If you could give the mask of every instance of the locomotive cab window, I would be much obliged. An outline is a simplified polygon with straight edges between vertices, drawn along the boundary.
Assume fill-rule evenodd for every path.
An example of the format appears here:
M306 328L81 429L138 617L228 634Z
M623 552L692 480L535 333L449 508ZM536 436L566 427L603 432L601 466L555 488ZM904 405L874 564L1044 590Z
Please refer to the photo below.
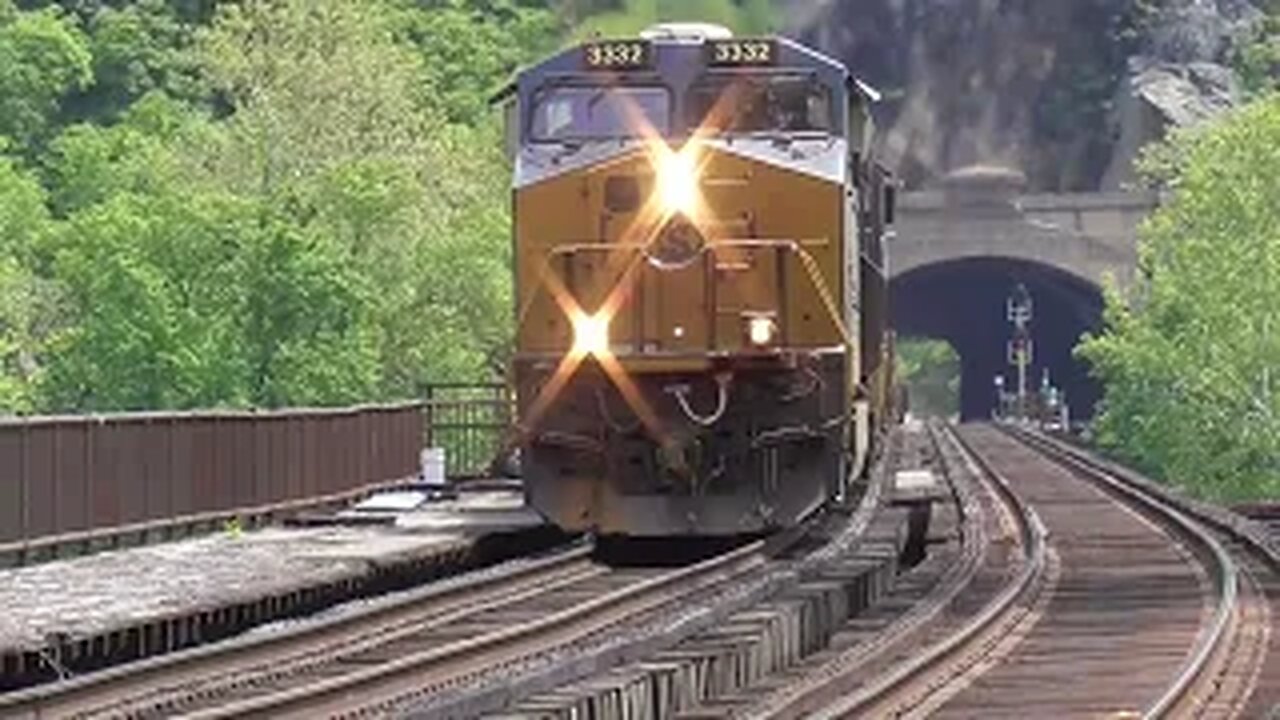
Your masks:
M647 132L668 134L670 123L670 94L665 88L649 86L645 87L564 85L547 88L540 92L535 99L530 125L530 135L534 142L581 141L638 137Z
M687 119L689 126L702 133L767 133L771 132L836 134L831 91L811 76L778 74L762 75L735 74L726 76L710 76L698 82L690 89L686 102Z

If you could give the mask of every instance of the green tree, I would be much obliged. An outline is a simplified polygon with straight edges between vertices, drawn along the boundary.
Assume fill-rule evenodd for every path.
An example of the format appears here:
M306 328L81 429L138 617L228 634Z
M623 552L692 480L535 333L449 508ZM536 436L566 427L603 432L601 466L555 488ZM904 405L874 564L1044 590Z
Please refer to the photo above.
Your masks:
M326 234L305 228L258 202L208 190L144 194L124 192L72 215L59 241L56 256L57 277L65 284L75 313L74 322L57 338L42 388L48 407L60 410L139 409L351 403L375 397L378 368L370 337L368 287L343 250Z
M1108 295L1105 332L1085 339L1079 351L1104 384L1105 395L1097 425L1099 442L1156 474L1212 498L1273 496L1280 492L1280 395L1276 387L1276 362L1280 355L1280 203L1280 96L1273 94L1248 106L1220 124L1180 136L1151 157L1153 178L1173 189L1172 199L1144 227L1140 249L1141 278L1129 304L1114 290Z
M314 232L333 239L374 292L370 299L374 341L381 364L380 396L412 395L430 380L491 378L486 362L509 343L509 278L506 200L509 172L499 153L500 139L491 120L472 127L450 123L449 103L461 98L474 105L484 96L460 81L423 83L425 58L418 49L396 42L395 27L404 28L404 18L346 1L249 3L224 9L201 42L214 86L231 100L234 111L228 122L227 145L214 153L218 172L230 191L260 198ZM447 36L465 48L475 47L477 24L457 6L452 11L467 19Z
M228 121L230 144L224 150L221 170L236 191L267 197L291 188L348 161L380 157L421 163L428 140L439 123L440 109L431 107L420 79L423 71L417 54L393 42L379 6L344 0L250 0L246 3L221 6L212 26L200 35L203 65L214 87L234 109Z
M575 33L578 37L587 37L598 34L605 37L620 37L631 36L657 22L690 21L717 23L744 34L760 34L772 31L776 24L776 13L770 0L623 0L619 2L594 0L568 0L563 3L565 12L577 26Z
M1280 88L1280 3L1273 3L1268 15L1256 28L1252 36L1248 38L1236 48L1233 63L1247 89L1254 92L1263 92Z
M944 340L925 338L902 337L896 342L897 366L897 380L907 387L910 409L913 415L920 416L951 417L959 413L960 366L959 357L952 346Z
M41 390L48 408L61 411L106 410L136 410L243 404L248 398L236 366L244 356L235 326L238 298L243 280L234 270L235 250L210 241L210 236L235 234L224 213L234 213L234 205L220 207L199 196L184 194L161 196L122 193L73 215L60 235L56 257L57 278L65 285L75 315L72 323L59 335Z
M501 155L501 134L486 100L517 68L561 43L564 17L537 0L248 0L215 6L208 0L25 0L0 0L0 135L10 135L16 160L0 160L0 411L65 411L340 403L411 396L431 381L492 379L501 373L511 334L509 167Z
M194 57L190 50L194 31L164 0L139 0L119 7L105 6L100 8L85 21L89 48L93 61L94 84L90 90L77 96L71 104L79 117L113 120L139 98L159 89L175 97L193 99L201 96L203 91Z
M49 135L52 121L68 94L88 87L92 80L91 65L92 59L84 37L73 22L52 8L37 12L14 12L11 5L6 9L0 6L0 135L8 135L25 154L32 155L39 147L39 143Z
M108 127L89 122L73 124L50 142L43 160L53 208L59 215L67 215L126 192L145 194L181 187L192 188L209 175L202 157L208 150L224 146L223 131L202 113L158 91L154 91L132 105L118 122Z
M11 159L0 156L0 414L32 411L37 405L32 386L40 375L40 364L46 341L57 318L57 296L52 286L37 274L42 246L52 224L46 209L44 191L34 177Z
M286 214L268 218L250 238L238 267L245 297L243 327L250 372L250 393L255 405L270 407L357 403L378 397L379 368L372 303L373 291L366 279L349 261L349 252L321 230L302 227Z
M559 22L554 13L543 7L529 7L507 0L434 0L424 8L417 0L395 0L392 26L419 51L422 61L422 77L428 94L450 122L474 126L484 125L491 121L488 100L518 67L554 50L560 40Z

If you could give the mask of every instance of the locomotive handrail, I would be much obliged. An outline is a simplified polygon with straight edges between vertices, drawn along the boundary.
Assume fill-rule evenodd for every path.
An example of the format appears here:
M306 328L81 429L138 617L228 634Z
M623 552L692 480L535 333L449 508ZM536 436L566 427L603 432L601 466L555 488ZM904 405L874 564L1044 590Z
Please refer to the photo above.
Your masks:
M719 249L742 248L771 248L789 251L798 257L814 290L823 304L831 321L839 333L847 349L857 347L854 339L839 312L839 307L822 277L817 262L806 249L806 245L827 245L829 237L792 239L766 238L729 238L707 242L699 251L702 256ZM551 263L553 258L580 252L603 252L626 251L645 253L652 243L617 243L601 241L597 242L577 242L554 246L544 255L538 269L539 281L551 276ZM518 314L516 326L517 333L523 327L534 302L548 284L544 281L538 283L525 301ZM631 273L631 267L624 271L620 286ZM714 273L711 283L719 283Z

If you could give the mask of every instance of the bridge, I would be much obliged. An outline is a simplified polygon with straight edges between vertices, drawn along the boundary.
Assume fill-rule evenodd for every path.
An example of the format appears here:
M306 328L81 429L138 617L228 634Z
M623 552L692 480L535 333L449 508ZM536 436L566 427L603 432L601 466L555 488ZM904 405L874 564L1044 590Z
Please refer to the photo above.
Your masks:
M1103 284L1109 276L1121 289L1131 284L1137 267L1136 229L1160 200L1155 193L1024 194L1021 174L1003 169L977 168L954 173L939 190L906 193L900 198L896 237L890 241L890 272L894 324L900 336L926 336L948 340L961 357L961 411L964 418L988 417L994 404L993 376L1008 372L1005 343L1010 329L1005 320L1004 299L1018 282L1026 285L1035 301L1033 379L1036 384L1046 368L1054 384L1065 390L1076 416L1090 414L1100 391L1071 352L1082 334L1100 327Z

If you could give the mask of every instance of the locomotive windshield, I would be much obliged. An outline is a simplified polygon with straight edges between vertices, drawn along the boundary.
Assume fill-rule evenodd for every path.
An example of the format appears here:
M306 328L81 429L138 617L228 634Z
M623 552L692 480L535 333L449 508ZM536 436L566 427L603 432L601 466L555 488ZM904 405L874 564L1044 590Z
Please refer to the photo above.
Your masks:
M529 134L534 141L598 140L640 136L647 128L661 135L668 133L670 121L670 94L666 89L657 87L592 86L555 86L542 91L535 100Z
M834 135L835 127L830 90L809 76L793 75L768 75L758 76L737 75L729 77L707 77L695 84L690 90L685 103L689 126L708 133L816 132Z

